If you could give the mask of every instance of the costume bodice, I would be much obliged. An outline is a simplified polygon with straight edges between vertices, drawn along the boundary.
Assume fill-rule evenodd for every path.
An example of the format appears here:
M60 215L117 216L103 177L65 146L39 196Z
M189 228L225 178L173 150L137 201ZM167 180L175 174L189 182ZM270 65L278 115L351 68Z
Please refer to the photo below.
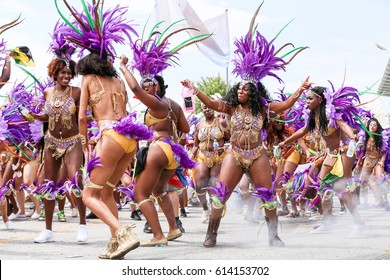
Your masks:
M55 91L55 87L52 87L50 91L50 95L47 99L45 103L44 109L45 113L49 116L49 129L54 130L56 124L59 120L60 115L61 117L61 122L66 128L71 129L72 125L71 117L76 111L76 105L74 100L72 96L72 87L68 87L62 92L58 93Z
M250 143L254 143L258 142L258 137L262 128L263 124L263 119L261 114L255 116L248 110L243 109L241 105L239 105L236 110L232 115L231 119L232 131L232 135L230 139L231 142L236 141L241 135L245 135L246 139Z

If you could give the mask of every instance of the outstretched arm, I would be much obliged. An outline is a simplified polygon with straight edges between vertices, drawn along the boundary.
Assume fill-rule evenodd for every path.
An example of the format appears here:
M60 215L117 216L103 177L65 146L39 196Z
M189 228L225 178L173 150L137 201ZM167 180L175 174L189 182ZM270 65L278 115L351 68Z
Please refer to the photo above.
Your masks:
M193 90L194 94L198 97L200 101L206 105L207 107L219 112L228 113L229 113L229 108L224 101L220 100L212 100L204 93L194 86L193 82L190 81L186 79L186 80L181 81L182 85L187 88Z
M298 130L293 134L289 137L287 138L283 141L279 143L279 146L282 147L288 144L297 140L302 137L308 132L308 128L307 125Z
M286 110L292 107L299 98L304 91L310 88L312 82L308 82L310 77L309 75L302 84L293 95L290 96L287 100L280 102L274 102L269 104L269 111L274 114L277 114Z
M149 86L147 89L147 91L142 88L141 87L133 75L128 69L126 65L128 62L128 58L124 55L123 54L120 58L120 66L119 68L124 76L125 79L127 83L131 90L144 105L153 110L158 110L162 105L162 103L152 94L148 92L154 89L153 88Z

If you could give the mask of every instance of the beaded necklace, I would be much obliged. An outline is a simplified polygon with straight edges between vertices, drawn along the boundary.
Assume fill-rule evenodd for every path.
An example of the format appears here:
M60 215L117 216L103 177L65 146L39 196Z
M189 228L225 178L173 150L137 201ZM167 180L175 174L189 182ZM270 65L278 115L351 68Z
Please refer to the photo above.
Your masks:
M52 88L50 99L45 109L47 114L49 117L49 128L52 132L55 128L57 122L58 123L60 115L61 117L61 121L62 125L68 129L72 129L72 121L71 117L75 110L75 104L73 99L71 96L67 96L70 90L72 88L68 86L64 91L60 92L56 91L55 87Z

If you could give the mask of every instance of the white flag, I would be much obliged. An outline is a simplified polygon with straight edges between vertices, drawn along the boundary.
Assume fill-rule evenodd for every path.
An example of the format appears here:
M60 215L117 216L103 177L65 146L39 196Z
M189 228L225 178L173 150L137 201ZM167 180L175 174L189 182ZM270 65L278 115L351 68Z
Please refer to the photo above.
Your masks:
M165 24L168 25L173 22L182 19L187 19L186 23L183 20L182 24L178 24L176 28L191 27L198 29L200 31L187 31L192 37L200 34L214 34L207 39L196 44L200 51L207 57L215 63L223 67L227 67L230 60L230 42L229 33L228 16L227 12L213 18L203 21L199 17L186 0L155 0L157 13L156 14L156 21L159 22L165 20Z

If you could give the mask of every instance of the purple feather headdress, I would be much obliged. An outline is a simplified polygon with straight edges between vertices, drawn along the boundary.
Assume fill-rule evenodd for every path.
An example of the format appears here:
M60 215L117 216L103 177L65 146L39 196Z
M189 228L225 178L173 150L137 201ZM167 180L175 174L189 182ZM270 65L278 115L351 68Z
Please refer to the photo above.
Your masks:
M279 49L275 51L275 47L273 43L280 33L280 32L269 42L260 32L256 31L254 24L256 18L263 3L261 3L257 9L251 21L248 33L245 36L235 40L234 44L237 48L234 52L237 56L232 61L235 66L232 73L241 78L240 89L247 83L251 83L255 85L264 77L269 76L276 78L280 82L282 82L281 78L274 73L275 72L281 70L285 71L285 66L290 63L297 54L308 47L301 47L295 48L291 51L280 57L276 56L280 51L292 43L286 44ZM291 59L286 62L283 58L288 55L295 52L295 53Z
M67 41L64 34L62 31L69 27L64 23L59 22L61 21L57 21L53 31L52 40L49 47L49 50L54 53L57 58L62 60L65 61L68 66L72 56L76 50L76 46L72 43Z
M173 23L167 28L161 32L155 31L163 21L156 24L152 29L147 40L139 39L131 43L131 48L133 51L133 64L131 65L131 69L137 69L142 77L141 84L146 80L150 80L156 83L155 76L159 74L173 63L177 64L176 60L178 60L176 54L182 49L190 45L204 40L210 37L212 34L201 34L197 36L194 36L172 48L169 51L169 44L168 39L173 35L184 31L193 30L199 31L198 30L190 27L182 28L165 35L173 26L184 20L180 20Z
M116 53L113 46L113 43L125 44L124 34L131 42L131 33L138 35L135 30L124 17L128 7L121 7L118 5L103 12L103 5L104 1L93 1L92 5L86 4L84 0L80 0L83 7L83 12L79 13L76 9L70 6L66 0L63 0L75 20L72 24L59 10L57 0L54 1L58 12L61 17L68 26L61 28L61 32L66 39L81 48L81 54L85 49L93 53L99 53L101 58L106 59L106 56L116 57Z
M357 121L354 115L356 115L359 113L356 103L360 103L359 93L357 89L352 87L343 87L336 91L334 88L332 82L331 84L332 91L325 89L324 96L326 100L326 112L329 119L329 125L336 128L337 127L336 120L341 120L345 122L353 128L361 128Z

